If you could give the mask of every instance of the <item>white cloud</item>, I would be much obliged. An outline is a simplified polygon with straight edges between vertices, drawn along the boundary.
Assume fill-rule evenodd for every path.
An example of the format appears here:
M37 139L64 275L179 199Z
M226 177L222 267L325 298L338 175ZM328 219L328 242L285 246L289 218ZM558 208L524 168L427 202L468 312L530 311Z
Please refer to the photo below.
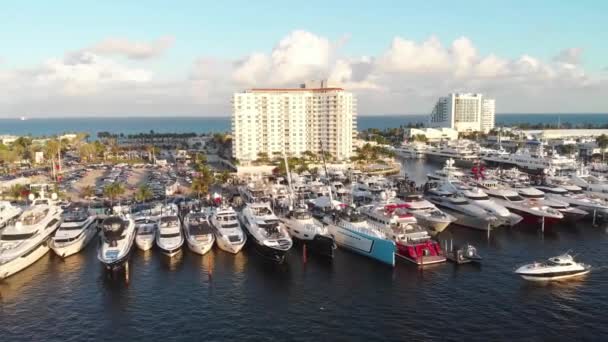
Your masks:
M575 47L571 48L563 49L558 55L553 58L554 61L557 62L574 65L579 65L581 62L581 57L583 52L582 48Z
M134 41L124 38L120 38L116 37L112 38L108 38L101 41L86 49L100 55L120 55L135 60L143 60L157 57L164 53L169 48L173 45L175 39L171 36L162 36L157 39L149 42L142 42Z

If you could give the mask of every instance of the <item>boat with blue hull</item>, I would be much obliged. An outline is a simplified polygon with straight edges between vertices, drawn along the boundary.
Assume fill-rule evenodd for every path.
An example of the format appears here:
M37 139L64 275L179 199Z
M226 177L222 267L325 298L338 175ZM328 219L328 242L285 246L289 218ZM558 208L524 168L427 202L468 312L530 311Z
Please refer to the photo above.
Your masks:
M342 212L339 212L325 218L324 221L328 225L330 234L334 239L338 246L368 257L376 260L393 267L395 266L395 244L393 240L388 239L382 231L368 224L364 216L354 209L348 209Z

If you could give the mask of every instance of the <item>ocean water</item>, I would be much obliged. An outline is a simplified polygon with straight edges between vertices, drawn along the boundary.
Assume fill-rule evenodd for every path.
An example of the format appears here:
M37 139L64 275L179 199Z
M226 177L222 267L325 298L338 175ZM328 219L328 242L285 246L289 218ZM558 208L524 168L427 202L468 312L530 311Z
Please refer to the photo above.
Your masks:
M284 265L268 264L247 248L236 256L216 250L202 257L184 250L180 257L168 260L156 250L133 253L130 266L130 281L127 285L122 277L109 279L96 257L96 243L91 243L82 253L63 260L50 253L26 270L0 283L0 341L411 341L603 341L608 334L606 314L608 310L608 231L606 226L592 227L587 221L558 227L542 235L534 229L502 229L487 237L485 233L452 226L440 235L440 240L474 244L483 258L482 266L443 264L418 268L399 260L394 269L338 248L333 262L309 256L304 264L301 248L293 247ZM560 254L570 249L582 260L595 268L585 280L543 285L527 283L512 273L518 265ZM422 161L406 161L405 170L418 180L433 168Z
M34 118L23 121L15 119L0 119L0 134L31 135L37 136L46 135L55 135L68 132L88 132L93 139L99 132L104 131L128 134L153 131L168 133L182 133L187 132L204 133L225 132L230 130L230 117L132 117L86 118L62 118L48 119ZM539 123L564 123L569 122L573 124L608 124L608 114L496 114L497 125L510 125L523 122L534 124ZM377 128L381 129L397 127L411 123L427 123L428 115L380 115L376 116L358 116L358 130Z

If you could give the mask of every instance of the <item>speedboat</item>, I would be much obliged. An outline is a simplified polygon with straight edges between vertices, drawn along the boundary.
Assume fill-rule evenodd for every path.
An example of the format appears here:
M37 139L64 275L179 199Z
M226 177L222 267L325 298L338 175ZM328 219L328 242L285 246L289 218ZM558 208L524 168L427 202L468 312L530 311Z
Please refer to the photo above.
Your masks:
M184 242L184 238L182 233L180 221L178 215L178 209L175 204L171 204L164 207L159 220L158 228L156 234L156 244L162 252L164 254L169 257L172 257L179 253Z
M49 241L52 235L61 224L61 216L62 210L56 203L56 194L52 194L51 199L44 198L44 191L41 190L39 199L33 199L31 207L27 208L14 224L6 227L3 231L0 237L0 279L6 278L28 267L38 260L50 250Z
M234 254L238 253L244 246L247 240L247 236L244 232L238 219L236 213L232 207L220 207L213 211L210 218L210 221L213 226L217 245L221 250Z
M431 233L436 234L441 232L447 228L451 223L456 221L456 218L440 210L433 204L425 199L419 194L407 194L402 197L405 211L412 214L420 225L430 231Z
M148 218L144 217L140 217L135 220L136 233L135 242L136 246L141 250L146 251L151 249L154 245L155 241L155 237L158 224L158 219Z
M212 226L209 220L209 214L194 211L187 214L184 219L184 232L189 249L193 252L197 254L203 255L210 251L215 242L215 238Z
M523 279L531 281L548 281L561 280L575 277L579 277L587 274L591 271L591 266L581 263L576 262L572 256L568 253L550 258L545 263L536 262L519 267L515 272L516 274L520 275Z
M18 207L11 205L11 203L7 201L0 201L0 230L12 223L21 215L22 209Z
M476 248L470 244L466 244L463 246L457 246L447 253L450 260L458 264L471 263L469 262L477 263L481 262L482 258L478 253Z
M128 261L136 235L135 224L133 219L124 215L117 215L108 217L102 221L101 226L100 242L98 250L98 260L105 266L107 270L115 270L124 267Z
M564 218L571 221L575 221L582 218L589 213L585 211L577 208L572 207L567 203L559 200L553 199L546 199L544 192L532 187L526 187L524 188L516 188L519 195L527 199L530 199L535 202L550 207L559 211L563 214Z
M306 207L299 206L289 213L282 220L287 230L293 239L304 243L311 252L326 257L333 258L336 246L334 240L330 235L328 229L323 225L314 220L311 214Z
M69 210L63 214L63 221L56 232L51 242L51 247L57 255L64 258L77 253L86 247L89 242L97 235L97 219L96 215L91 215L86 207L78 206L67 209Z
M328 226L330 235L333 237L337 245L357 253L371 258L393 267L395 264L395 242L382 231L368 223L365 217L358 211L349 207L341 211L335 212L330 216L325 216L324 221Z
M293 242L282 223L272 210L268 203L248 203L241 211L239 218L246 231L253 242L253 246L257 253L265 258L279 263L283 263L286 253L292 248Z

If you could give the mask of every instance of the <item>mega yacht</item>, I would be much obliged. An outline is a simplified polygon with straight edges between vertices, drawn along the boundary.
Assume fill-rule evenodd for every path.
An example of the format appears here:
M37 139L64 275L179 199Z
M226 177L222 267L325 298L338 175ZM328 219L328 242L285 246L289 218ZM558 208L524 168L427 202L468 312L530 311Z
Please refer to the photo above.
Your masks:
M536 173L542 173L549 169L560 171L571 170L575 170L577 166L575 160L569 157L558 155L556 152L551 155L547 155L544 151L543 145L540 144L537 151L533 152L526 148L518 150L517 152L511 155L506 163L514 165L529 172Z
M7 201L0 201L0 230L1 230L8 225L16 220L22 212L21 208L11 205L11 203Z
M424 158L425 154L428 149L427 145L423 143L408 143L394 149L395 154L399 156L404 158L419 159Z
M63 216L63 221L56 232L51 242L51 247L58 256L63 257L67 257L77 253L86 247L89 242L97 235L97 216L90 214L87 208L82 206L76 206L68 209Z
M595 215L604 218L608 218L608 201L597 198L587 194L579 187L575 185L569 185L565 184L560 186L552 185L544 185L535 186L537 189L543 192L547 198L567 203L571 206L585 211L591 215Z
M526 187L522 188L515 188L519 195L525 198L530 200L536 204L547 206L557 210L561 212L565 219L575 221L582 218L589 213L585 211L577 208L572 207L567 203L559 200L553 199L546 199L544 192L532 187Z
M451 159L446 160L443 168L427 174L428 180L459 180L465 178L466 174L459 168L455 167L455 160Z
M333 258L336 246L334 240L331 236L327 227L314 220L311 214L306 207L299 206L289 213L285 218L281 219L292 238L306 244L307 248L314 254L326 257Z
M492 200L484 191L479 188L471 188L469 189L462 190L461 194L474 203L482 208L490 214L495 216L503 225L510 226L514 226L523 220L523 217L511 212L504 206Z
M413 215L421 226L429 230L433 234L439 233L446 229L452 222L456 221L456 218L442 211L429 201L424 199L422 195L410 193L402 196L401 200L403 201L400 209Z
M128 261L134 242L136 233L134 220L128 216L122 215L114 215L106 218L102 221L101 226L100 243L98 249L98 260L104 265L107 270L114 270L123 267Z
M573 184L578 186L592 195L603 198L608 200L608 180L601 177L595 176L590 174L586 168L580 168L577 172L570 175L570 180Z
M243 209L240 214L240 220L249 235L255 249L260 255L268 259L279 263L283 262L286 254L291 248L293 244L292 240L283 225L267 203L248 203Z
M26 268L38 260L48 252L50 248L48 241L61 223L61 215L62 211L56 202L56 194L52 195L51 199L45 198L43 189L40 191L40 198L32 200L32 205L26 209L14 224L6 227L0 236L0 279L6 278Z
M203 255L210 251L216 240L214 235L212 226L209 220L209 212L196 211L192 211L185 216L184 221L184 231L187 244L190 250L196 254Z
M181 228L180 220L178 216L178 207L174 204L164 206L159 221L156 236L156 244L162 252L164 254L169 257L172 257L179 253L184 242L184 237Z
M140 217L135 220L136 233L135 242L136 246L141 250L145 251L149 250L154 246L155 242L155 238L158 225L158 219L144 217Z
M214 210L211 216L210 221L214 229L217 246L222 250L234 254L238 253L244 246L248 237L244 232L233 208L228 206L223 206Z
M482 148L480 149L479 156L482 161L487 164L499 164L508 163L511 154L506 151L501 147L497 149Z
M500 226L502 223L497 217L488 212L466 197L458 194L455 194L435 188L436 189L428 189L426 197L428 200L439 208L448 213L457 219L454 223L462 226L479 230L488 231Z
M570 254L566 253L562 255L550 258L545 263L536 262L519 267L515 272L525 280L541 282L560 280L583 276L587 274L591 271L591 266L583 263L576 262Z
M350 207L341 211L335 212L330 216L325 216L324 221L328 226L330 235L333 237L337 245L357 253L371 258L391 266L395 266L395 242L381 230L370 225L362 214L358 211Z
M426 155L429 160L444 161L450 159L454 160L454 163L459 166L468 167L472 166L479 158L477 152L471 147L471 143L461 142L455 143L447 144L436 147L430 147L425 150Z

